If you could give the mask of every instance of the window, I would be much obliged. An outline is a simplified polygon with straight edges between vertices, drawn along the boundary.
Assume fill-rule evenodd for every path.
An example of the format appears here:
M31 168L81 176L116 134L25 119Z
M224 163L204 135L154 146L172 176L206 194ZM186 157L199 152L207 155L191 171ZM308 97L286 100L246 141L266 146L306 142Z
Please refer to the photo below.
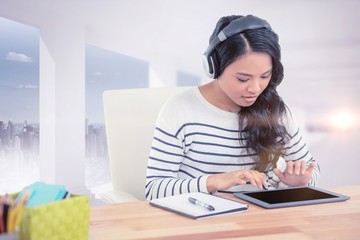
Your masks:
M105 184L111 181L109 167L109 161L107 151L106 137L103 113L102 93L106 90L112 89L141 88L149 87L149 64L144 61L114 52L110 51L87 44L86 49L86 123L86 186L90 188Z
M0 51L0 94L1 98L0 105L0 164L1 168L0 181L0 194L17 191L22 189L24 185L27 185L39 179L39 170L38 166L39 154L39 56L39 31L38 29L3 18L0 18L0 34L1 38Z

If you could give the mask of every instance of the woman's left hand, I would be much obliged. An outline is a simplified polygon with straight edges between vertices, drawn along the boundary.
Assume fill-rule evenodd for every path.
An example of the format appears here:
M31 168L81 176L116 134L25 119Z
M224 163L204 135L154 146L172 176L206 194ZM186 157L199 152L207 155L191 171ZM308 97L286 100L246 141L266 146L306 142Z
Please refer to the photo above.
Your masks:
M304 186L308 184L311 180L312 176L312 172L316 164L312 163L311 163L307 166L305 161L299 160L297 161L287 161L287 163L286 168L284 172L281 172L277 167L273 170L275 174L279 179L280 181L289 186Z

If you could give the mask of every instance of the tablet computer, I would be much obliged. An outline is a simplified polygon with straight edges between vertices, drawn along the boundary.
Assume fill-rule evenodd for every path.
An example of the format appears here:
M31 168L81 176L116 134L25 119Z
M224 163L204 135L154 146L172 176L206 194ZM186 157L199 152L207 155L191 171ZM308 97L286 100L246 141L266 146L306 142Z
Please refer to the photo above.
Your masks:
M350 197L323 189L312 187L293 187L289 188L270 190L262 190L250 192L240 192L234 193L235 196L241 199L265 208L276 208L296 206L315 204L325 203L336 202L344 201L350 199Z

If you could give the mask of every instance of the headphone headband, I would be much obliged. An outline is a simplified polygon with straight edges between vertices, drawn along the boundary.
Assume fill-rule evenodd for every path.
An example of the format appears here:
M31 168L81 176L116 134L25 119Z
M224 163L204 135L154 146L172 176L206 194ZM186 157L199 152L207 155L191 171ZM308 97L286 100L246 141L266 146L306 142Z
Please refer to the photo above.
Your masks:
M210 43L208 47L203 56L203 62L205 70L208 76L212 78L216 75L213 61L211 57L211 54L218 44L224 41L228 38L234 35L242 32L249 29L254 29L265 28L271 30L270 24L265 20L259 18L252 15L247 15L247 16L236 19L229 23Z

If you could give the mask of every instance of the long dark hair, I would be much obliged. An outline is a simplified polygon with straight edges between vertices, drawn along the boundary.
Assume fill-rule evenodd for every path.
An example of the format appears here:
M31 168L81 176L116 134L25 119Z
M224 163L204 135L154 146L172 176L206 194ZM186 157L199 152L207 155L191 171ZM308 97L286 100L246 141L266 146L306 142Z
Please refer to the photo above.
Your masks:
M263 28L258 29L245 30L239 34L230 37L218 45L212 54L215 63L219 68L219 77L226 67L248 51L264 53L268 54L272 60L272 75L268 85L258 98L254 104L248 107L241 107L239 115L239 128L241 139L245 139L245 145L249 153L256 153L259 158L256 164L255 169L261 172L266 172L274 167L279 157L284 151L284 146L289 137L289 134L284 126L283 122L287 109L286 105L278 94L276 88L281 82L283 78L283 67L280 60L281 56L280 46L278 42L278 35L271 30ZM210 41L227 25L235 19L243 16L232 16L222 17L218 22L214 31L210 38Z

